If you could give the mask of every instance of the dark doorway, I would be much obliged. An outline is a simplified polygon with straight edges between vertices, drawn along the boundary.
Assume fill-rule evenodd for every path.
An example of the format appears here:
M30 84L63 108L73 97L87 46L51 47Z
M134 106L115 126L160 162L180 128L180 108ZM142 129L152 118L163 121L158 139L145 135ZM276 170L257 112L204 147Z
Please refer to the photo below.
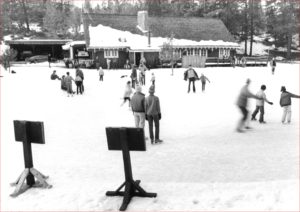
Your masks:
M135 61L135 65L139 66L140 64L141 57L141 53L140 52L136 52L135 55L136 60Z

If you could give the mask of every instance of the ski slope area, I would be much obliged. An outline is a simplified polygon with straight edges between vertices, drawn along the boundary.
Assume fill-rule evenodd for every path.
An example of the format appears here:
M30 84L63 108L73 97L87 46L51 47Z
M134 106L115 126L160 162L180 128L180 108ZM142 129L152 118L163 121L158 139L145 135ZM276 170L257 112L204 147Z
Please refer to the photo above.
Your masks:
M292 123L288 124L281 124L282 109L279 104L281 86L286 86L286 90L299 96L299 65L283 64L279 63L273 76L270 67L218 68L195 69L199 75L203 72L211 82L206 84L206 93L201 93L201 82L196 82L197 93L187 93L188 82L183 80L184 69L174 69L174 77L169 69L157 69L146 72L146 84L143 88L143 93L148 95L151 72L156 74L156 95L160 98L162 117L160 124L160 138L165 142L161 144L151 145L148 139L146 152L131 152L131 158L134 180L141 180L141 186L148 192L157 192L157 198L146 198L134 197L128 207L128 211L259 211L267 210L278 211L299 211L299 99L292 99ZM84 94L68 98L66 92L60 89L60 81L49 80L54 69L60 77L68 71L75 79L75 70L57 67L50 69L45 62L45 67L25 66L11 67L18 74L10 74L1 67L1 164L1 211L117 211L122 203L122 197L106 197L105 192L115 190L125 181L122 155L121 151L108 151L105 128L109 126L135 127L133 115L126 104L120 108L126 83L130 78L121 78L122 74L130 76L131 70L105 70L104 82L99 82L99 73L94 69L83 69L85 90ZM13 120L44 121L46 145L32 144L34 168L51 177L46 181L54 187L48 190L32 188L14 199L9 196L15 190L9 184L16 180L24 169L24 163L22 143L15 142ZM240 134L235 131L238 121L242 116L235 103L239 93L247 78L253 80L249 88L252 93L259 91L262 84L267 85L266 96L274 105L265 104L265 125L254 122L250 123L252 130ZM255 100L251 99L248 104L249 114L255 110ZM144 133L149 137L147 122Z

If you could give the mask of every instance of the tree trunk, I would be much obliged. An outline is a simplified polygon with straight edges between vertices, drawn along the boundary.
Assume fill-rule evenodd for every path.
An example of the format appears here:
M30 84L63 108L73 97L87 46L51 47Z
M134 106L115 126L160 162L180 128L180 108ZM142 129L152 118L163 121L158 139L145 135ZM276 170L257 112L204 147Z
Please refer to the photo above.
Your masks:
M288 36L287 51L287 59L290 60L291 60L291 51L292 37L292 33L290 29L288 32Z
M254 27L254 20L253 22L254 16L253 18L254 14L253 16L254 6L253 4L255 2L252 0L251 1L251 9L250 7L251 13L251 30L250 28L251 32L250 47L250 56L252 56L253 45L253 41Z
M247 55L247 47L248 33L248 25L247 14L248 4L247 6L247 1L245 1L245 51L244 55Z
M30 31L29 25L29 21L26 7L25 2L25 0L22 0L23 10L24 10L25 20L27 28L27 31Z

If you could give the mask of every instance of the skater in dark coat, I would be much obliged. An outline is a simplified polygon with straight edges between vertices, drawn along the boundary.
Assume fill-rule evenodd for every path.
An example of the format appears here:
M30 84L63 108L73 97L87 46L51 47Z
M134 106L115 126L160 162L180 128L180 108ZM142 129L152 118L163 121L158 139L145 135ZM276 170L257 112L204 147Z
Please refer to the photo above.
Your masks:
M247 104L248 98L253 98L262 100L262 98L257 97L248 90L248 87L251 81L249 80L251 79L247 79L246 84L242 89L238 98L237 104L241 111L243 115L242 119L239 121L237 129L237 132L245 132L241 129L245 126L246 129L252 129L249 127L249 123L246 123L248 116Z
M64 80L67 86L67 90L68 96L68 98L70 93L73 98L74 91L73 93L72 86L72 81L73 81L75 82L73 78L71 78L73 77L69 75L69 72L67 72L67 75Z
M206 80L210 83L209 79L203 74L200 75L202 76L198 79L201 81L202 85L202 92L206 91L205 90Z
M51 54L49 54L48 57L49 68L51 68Z
M78 77L79 75L82 80L81 89L82 93L84 92L84 75L82 70L80 70L78 64L76 67L75 65L76 71L76 77L78 74Z
M132 84L132 88L136 89L135 88L135 86L137 79L137 74L136 65L133 65L133 67L132 72L130 78L131 76Z
M276 62L274 56L273 58L270 62L270 63L272 70L272 74L274 75L275 70L276 66Z
M152 142L159 143L164 142L160 139L159 138L159 133L160 129L159 120L161 119L161 115L160 102L158 97L154 95L155 91L155 87L153 84L149 89L149 93L150 95L146 98L145 102L146 118L149 124L149 131L151 142L152 145L154 143ZM155 136L154 138L153 131L153 123L154 121L155 129ZM155 141L154 139L155 137Z
M283 107L282 122L283 123L285 123L287 117L287 120L289 124L291 121L291 112L292 114L291 107L291 98L298 98L300 97L296 95L291 93L287 92L285 86L282 86L281 89L282 94L281 95L280 102L280 106Z
M63 75L61 81L61 89L67 91L67 86L65 80L65 75Z
M78 75L80 74L77 74L75 79L75 83L77 87L77 96L80 91L80 94L82 94L82 78Z
M52 73L50 78L52 79L50 80L56 80L56 79L60 80L62 79L57 76L59 75L57 75L55 70L54 69L53 73Z
M197 74L195 70L193 69L191 65L189 65L189 69L185 71L184 75L184 79L186 82L188 78L189 82L188 89L188 94L190 91L190 87L192 81L193 84L193 90L194 94L196 92L195 81L199 79Z
M264 102L266 102L271 105L273 105L273 103L267 100L266 95L264 92L266 90L266 86L264 85L262 85L261 88L261 90L257 92L256 96L262 98L262 100L256 100L256 108L252 115L251 121L256 121L256 116L259 111L260 111L260 115L259 122L263 124L267 123L264 120Z

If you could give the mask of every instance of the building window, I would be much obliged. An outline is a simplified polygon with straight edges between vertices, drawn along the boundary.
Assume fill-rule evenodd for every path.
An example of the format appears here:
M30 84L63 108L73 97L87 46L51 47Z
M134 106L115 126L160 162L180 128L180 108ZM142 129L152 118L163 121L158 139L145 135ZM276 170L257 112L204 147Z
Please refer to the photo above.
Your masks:
M200 51L201 55L199 56L203 57L207 57L207 49L201 49Z
M198 56L200 55L200 50L199 49L195 49L195 54L193 55Z
M104 50L104 58L118 58L118 50Z
M230 50L228 49L219 49L219 57L222 58L224 58L222 57L226 55L229 56L230 54Z

